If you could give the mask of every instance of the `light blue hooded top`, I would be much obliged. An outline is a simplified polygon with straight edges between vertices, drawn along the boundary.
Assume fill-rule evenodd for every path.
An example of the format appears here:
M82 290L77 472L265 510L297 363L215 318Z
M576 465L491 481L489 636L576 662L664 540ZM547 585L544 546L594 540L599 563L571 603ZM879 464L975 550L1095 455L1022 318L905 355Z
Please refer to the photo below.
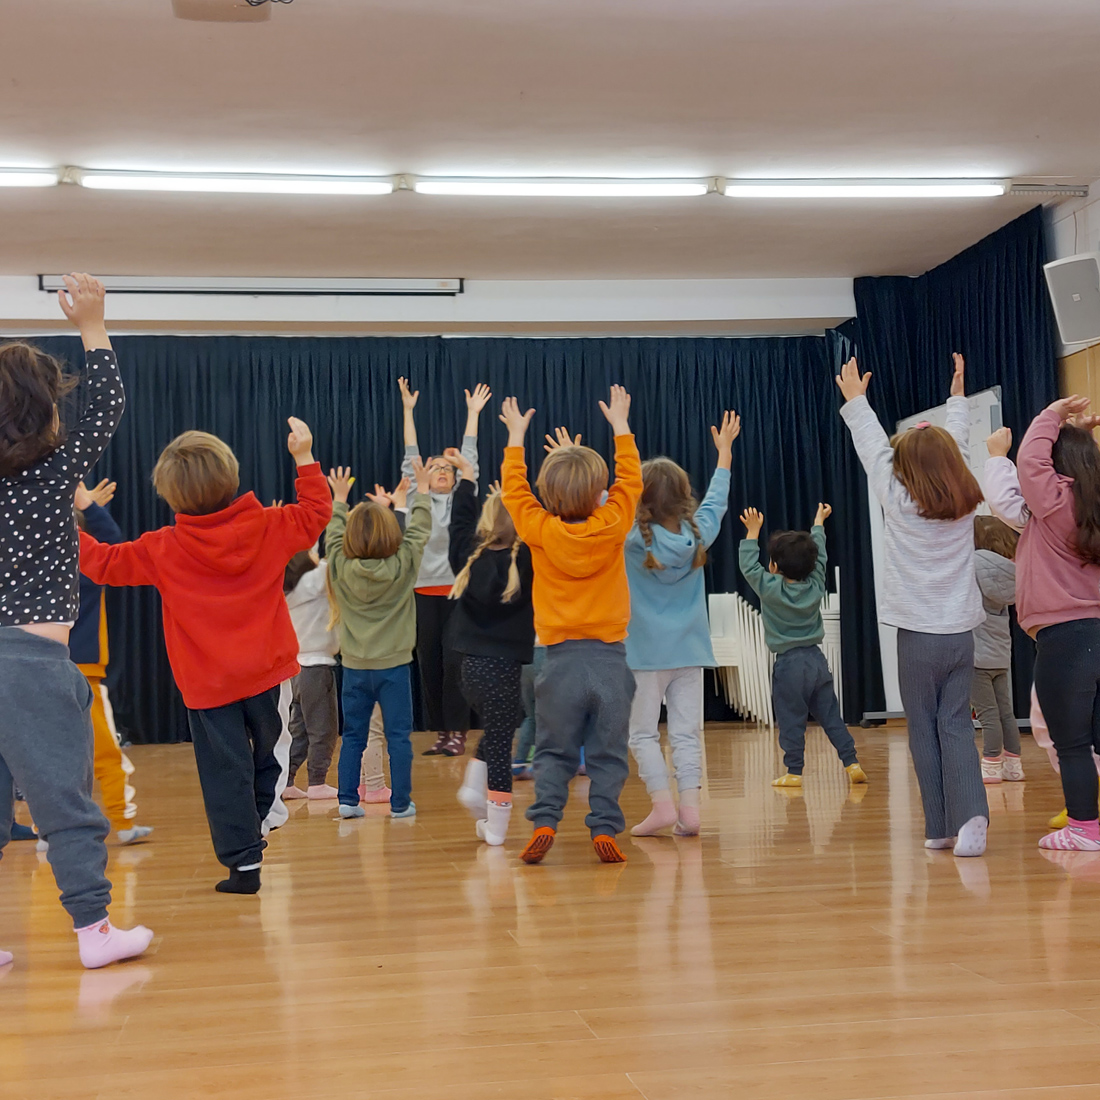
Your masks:
M691 667L714 667L715 663L710 637L703 568L692 568L697 541L687 521L676 534L656 524L651 527L653 556L666 567L662 571L645 568L646 545L636 524L624 544L631 599L631 616L626 646L628 667L636 671L647 671ZM710 547L717 537L728 506L730 471L718 467L694 516L704 547Z

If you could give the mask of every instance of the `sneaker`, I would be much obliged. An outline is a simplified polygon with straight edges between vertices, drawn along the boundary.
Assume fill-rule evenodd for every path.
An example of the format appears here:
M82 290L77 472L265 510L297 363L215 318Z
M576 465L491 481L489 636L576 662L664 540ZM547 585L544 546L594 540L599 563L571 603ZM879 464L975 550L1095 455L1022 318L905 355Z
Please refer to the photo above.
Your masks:
M1045 849L1068 851L1093 852L1100 851L1100 842L1086 835L1076 826L1068 826L1044 836L1039 842L1039 847Z
M1019 756L1006 753L1003 758L1003 766L1002 777L1005 782L1019 782L1025 780L1025 775L1022 766L1022 762Z
M1003 773L1004 765L1001 757L993 758L988 758L983 756L981 760L981 770L983 783L987 785L1000 784L1004 778Z

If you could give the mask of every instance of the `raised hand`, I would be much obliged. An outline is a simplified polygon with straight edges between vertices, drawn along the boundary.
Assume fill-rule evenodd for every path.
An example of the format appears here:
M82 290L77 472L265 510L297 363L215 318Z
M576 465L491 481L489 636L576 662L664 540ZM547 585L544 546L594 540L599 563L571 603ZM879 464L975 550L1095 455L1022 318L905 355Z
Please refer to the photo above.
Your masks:
M815 517L814 526L823 526L824 522L831 516L833 510L830 504L826 503L819 503Z
M1068 422L1072 426L1077 427L1090 432L1100 425L1100 416L1092 414L1083 413L1071 417Z
M1048 406L1048 410L1056 412L1063 422L1073 420L1084 415L1090 405L1089 398L1078 395L1071 396L1057 400Z
M451 447L444 450L443 457L447 462L457 470L461 478L472 482L476 480L472 463L456 448Z
M840 374L836 376L836 382L844 397L845 401L850 401L866 394L872 376L870 372L861 376L856 359L853 355L843 366Z
M376 483L374 488L374 492L365 492L365 498L385 508L391 507L392 499L390 495L385 489L383 485Z
M756 508L748 508L741 514L740 519L746 530L746 537L751 540L759 539L758 538L763 525L764 517Z
M485 384L479 384L475 386L473 393L469 390L465 390L466 403L469 411L477 414L481 413L488 403L492 396L491 389Z
M554 430L554 435L547 434L545 437L547 442L544 446L544 450L548 453L552 451L570 445L580 446L582 437L580 432L573 438L565 427L559 427Z
M611 426L616 436L630 434L629 419L629 413L631 405L631 396L622 385L612 385L610 393L610 402L606 403L601 400L599 404L601 411Z
M388 495L395 509L405 509L407 506L407 498L411 483L408 477L403 477L392 492Z
M990 457L1007 457L1012 445L1013 436L1010 428L1002 427L990 435L985 442Z
M488 487L488 495L498 495L503 492L501 482L498 480L491 483Z
M407 411L414 409L417 403L419 395L419 390L411 392L406 378L401 377L397 380L401 396L403 408Z
M414 456L412 463L414 477L418 494L425 495L430 492L430 473L419 456Z
M963 355L955 351L953 354L953 367L954 371L951 383L950 394L953 397L960 397L965 396L965 363Z
M355 480L351 473L350 467L341 466L330 470L328 481L332 490L335 501L346 504L348 500L352 484Z
M533 408L528 410L524 413L520 412L518 399L514 396L503 399L500 421L507 427L509 434L508 446L522 446L530 422L535 412Z
M105 506L111 502L117 490L117 483L105 478L92 489L88 490L83 481L78 484L73 505L80 511L84 511L93 504Z
M719 455L718 466L725 469L730 469L732 464L732 443L739 436L741 429L741 419L735 411L726 411L723 416L721 428L712 425L711 430L713 440Z
M104 322L105 289L102 282L85 273L76 273L62 277L66 288L58 291L58 297L61 308L67 317L81 331L87 326L102 326Z
M287 421L290 428L286 447L298 466L313 464L312 446L313 440L312 432L306 423L297 417L289 417Z

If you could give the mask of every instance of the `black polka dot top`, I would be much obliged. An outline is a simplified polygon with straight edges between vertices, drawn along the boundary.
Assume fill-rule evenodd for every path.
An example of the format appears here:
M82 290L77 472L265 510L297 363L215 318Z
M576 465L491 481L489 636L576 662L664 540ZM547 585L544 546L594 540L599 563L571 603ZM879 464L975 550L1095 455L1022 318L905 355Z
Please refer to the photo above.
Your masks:
M64 444L33 467L13 476L0 478L0 627L22 626L40 623L72 623L78 616L78 535L74 517L74 491L99 459L119 423L126 400L115 354L109 350L95 350L86 352L86 372L80 388L87 401L79 421L69 429Z

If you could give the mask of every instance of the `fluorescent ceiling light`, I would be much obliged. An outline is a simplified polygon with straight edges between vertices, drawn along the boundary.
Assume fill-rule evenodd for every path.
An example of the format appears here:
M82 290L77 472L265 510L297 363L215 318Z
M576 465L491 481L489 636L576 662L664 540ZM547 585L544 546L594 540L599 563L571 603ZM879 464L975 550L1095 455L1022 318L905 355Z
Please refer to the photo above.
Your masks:
M798 198L802 199L877 198L938 198L993 197L1005 195L1007 188L1003 181L963 179L820 179L760 180L726 179L723 190L726 196L734 198Z
M37 169L33 170L21 169L0 169L0 187L47 187L56 186L59 181L59 173L51 169Z
M204 294L265 296L274 295L315 296L359 296L378 295L401 296L452 296L464 293L463 279L282 278L272 277L245 278L231 277L159 277L116 276L100 276L107 290L116 293L145 294ZM63 275L39 275L39 286L42 291L53 292L64 287Z
M641 197L691 197L705 195L709 189L708 182L700 180L541 178L483 179L473 178L456 179L419 179L414 184L415 192L431 195L508 197L614 197L618 198Z
M97 189L145 191L259 194L361 195L381 195L393 192L392 179L349 177L242 174L208 175L143 172L121 172L88 170L77 172L76 179L83 187Z

